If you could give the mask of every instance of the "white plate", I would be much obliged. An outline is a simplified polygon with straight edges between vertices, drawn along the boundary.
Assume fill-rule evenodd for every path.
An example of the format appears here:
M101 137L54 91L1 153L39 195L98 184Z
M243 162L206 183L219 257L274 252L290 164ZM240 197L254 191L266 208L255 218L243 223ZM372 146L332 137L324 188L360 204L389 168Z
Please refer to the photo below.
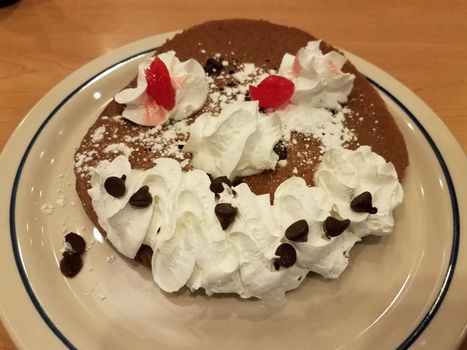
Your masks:
M0 304L2 320L18 347L29 349L78 348L82 349L173 348L243 348L255 346L260 348L381 349L408 348L453 349L460 344L467 317L467 247L459 242L465 233L467 188L465 178L467 167L463 152L441 120L414 94L388 74L352 54L347 55L362 73L367 75L386 101L406 139L411 164L404 183L406 199L396 213L396 230L392 236L379 239L370 238L352 250L350 267L338 280L328 281L315 277L308 279L301 288L288 294L288 303L281 308L267 306L258 301L243 301L230 297L207 298L201 295L165 295L153 283L150 272L120 256L102 240L87 218L74 191L73 153L87 129L116 92L134 76L138 62L173 33L148 38L118 49L87 64L52 89L28 114L11 137L0 158L2 172L0 208L0 224L3 240L0 250ZM65 279L58 270L63 234L70 231L80 232L89 242L96 241L85 255L83 271L74 279ZM49 203L54 211L47 216L41 207ZM56 202L62 197L67 200L63 207ZM113 255L118 258L110 264L106 258Z

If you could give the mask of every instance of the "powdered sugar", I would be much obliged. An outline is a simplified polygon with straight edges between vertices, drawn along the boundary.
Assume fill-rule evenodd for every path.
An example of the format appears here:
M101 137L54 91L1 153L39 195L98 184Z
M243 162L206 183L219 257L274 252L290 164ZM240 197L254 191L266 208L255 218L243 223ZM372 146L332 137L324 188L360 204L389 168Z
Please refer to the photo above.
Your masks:
M40 208L43 213L47 215L53 214L54 208L51 204L47 203L43 203Z
M347 115L352 113L349 109L345 108L334 113L323 108L308 108L291 105L286 108L278 112L281 118L283 125L284 139L289 140L292 131L296 131L305 135L309 135L321 142L320 149L321 155L328 150L338 148L343 146L347 143L357 139L353 131L348 129L344 124Z
M133 152L133 148L130 147L123 143L115 143L107 146L106 147L104 150L104 152L108 153L112 153L118 155L118 154L122 154L126 156L126 157L130 157L131 153Z
M105 125L103 125L94 130L94 131L91 136L91 141L94 143L100 142L103 138L106 129Z

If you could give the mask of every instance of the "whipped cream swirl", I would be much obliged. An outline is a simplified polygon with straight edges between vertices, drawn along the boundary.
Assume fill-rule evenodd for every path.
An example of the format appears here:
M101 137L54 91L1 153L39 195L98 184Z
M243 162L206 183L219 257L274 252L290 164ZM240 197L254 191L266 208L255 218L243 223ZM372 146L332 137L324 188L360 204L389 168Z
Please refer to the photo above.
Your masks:
M316 187L308 187L303 179L296 177L289 178L277 188L272 206L268 195L255 195L244 182L231 190L226 186L218 201L209 189L210 181L207 173L198 169L183 173L178 162L172 159L160 158L154 168L142 171L132 169L127 158L119 156L111 162L103 161L95 168L89 192L100 225L107 231L107 237L122 254L133 259L141 244L147 244L153 248L152 270L155 282L166 292L175 292L185 285L193 291L202 288L209 295L216 293L236 293L244 298L255 297L275 301L282 300L286 292L299 286L308 272L313 271L327 278L336 278L343 272L348 263L349 250L365 235L387 233L392 227L392 210L402 201L402 190L392 165L366 147L361 147L355 151L339 150L327 152L316 173ZM297 250L297 261L293 266L276 270L273 265L277 247L288 240L284 237L285 230L297 220L306 220L309 227L307 242L289 242ZM378 207L378 214L355 213L349 209L351 199L362 191L370 191L374 197L374 205ZM331 215L352 219L352 223L340 236L328 238L323 230L323 221ZM218 202L229 203L238 209L237 217L226 230L222 230L214 209ZM104 188L105 179L110 176L126 176L126 194L120 198L111 197ZM152 205L146 208L134 208L129 203L129 197L143 185L148 186L153 199Z
M147 126L153 126L161 124L169 119L180 120L186 118L202 108L207 98L208 90L208 81L203 68L196 60L192 59L182 62L176 57L175 51L170 51L157 56L164 62L169 72L172 84L175 90L175 105L173 109L169 111L156 104L153 98L146 93L147 84L145 71L150 65L154 58L148 56L138 67L137 86L134 88L128 88L123 90L115 95L115 101L126 106L122 114L123 117L137 124Z
M259 113L257 100L249 102L236 102L225 106L220 115L216 117L206 113L198 117L194 123L189 127L190 136L184 148L184 152L191 152L193 156L191 163L194 168L201 169L215 177L226 176L232 179L238 176L247 176L259 173L267 169L274 169L278 160L278 156L273 150L274 146L280 139L282 135L281 121L277 115L266 116Z
M335 149L325 153L321 163L314 175L315 184L326 191L333 204L333 209L343 218L350 219L352 223L350 228L357 236L362 237L368 234L384 235L392 231L394 226L393 209L403 201L403 189L398 180L397 174L393 164L385 161L383 157L371 151L371 146L360 146L357 150ZM371 192L373 205L379 210L376 214L362 213L351 210L350 203L353 198L365 191Z
M353 86L354 75L349 73L343 73L341 69L346 61L344 56L335 51L329 52L323 55L319 47L321 41L309 41L307 45L299 50L296 56L289 54L284 54L278 73L294 82L295 86L295 90L291 100L293 104L299 105L305 107L340 109L340 105L346 102Z
M326 278L337 278L344 270L348 264L348 253L353 246L360 239L348 230L344 231L341 235L329 239L324 232L323 227L323 223L327 217L331 215L331 211L333 207L333 201L323 189L318 187L309 187L302 178L297 177L293 177L280 184L276 191L274 202L275 217L280 223L281 231L284 232L290 225L299 220L306 219L309 229L308 237L306 242L290 242L297 250L298 259L297 264L302 267L308 270L319 274Z

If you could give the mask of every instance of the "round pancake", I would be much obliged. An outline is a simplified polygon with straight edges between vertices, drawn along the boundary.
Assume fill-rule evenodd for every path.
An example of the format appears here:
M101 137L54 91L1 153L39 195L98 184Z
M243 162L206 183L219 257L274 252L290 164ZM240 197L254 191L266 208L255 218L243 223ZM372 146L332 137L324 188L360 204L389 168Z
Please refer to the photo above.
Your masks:
M294 54L310 40L317 40L313 36L301 30L261 21L236 19L206 22L188 29L169 40L157 50L157 54L174 50L181 61L193 58L204 65L207 60L217 54L220 59L229 62L226 71L234 71L243 63L254 63L256 67L262 67L266 71L273 69L277 70L285 53ZM189 159L190 155L182 152L167 154L164 150L175 146L181 148L187 139L186 135L180 134L169 140L163 134L172 127L172 123L166 123L148 138L147 133L151 128L135 124L122 118L114 118L122 113L124 106L111 101L87 132L75 154L76 189L87 214L105 237L105 231L99 226L88 191L90 187L91 168L104 159L111 160L129 148L132 149L129 159L133 168L146 169L154 167L154 160L163 156L174 157L179 160ZM348 143L347 148L354 149L361 145L370 145L372 150L394 164L400 181L403 179L408 162L408 156L404 140L384 102L365 77L348 60L342 70L355 75L354 85L346 107L353 111L353 115L346 118L345 126L356 135L356 140ZM272 195L279 184L291 176L296 175L303 177L308 185L313 185L313 174L320 161L319 140L294 132L291 137L296 141L287 143L287 165L276 169L240 179L248 184L256 194L268 193ZM136 259L150 267L152 249L143 245ZM209 112L212 107L207 102L202 110L190 117L191 121L204 112ZM325 53L335 49L329 43L321 42L321 50ZM228 81L215 81L215 90L223 89ZM113 147L113 152L105 151L109 145L114 145L118 141L118 147ZM127 85L135 86L136 78Z

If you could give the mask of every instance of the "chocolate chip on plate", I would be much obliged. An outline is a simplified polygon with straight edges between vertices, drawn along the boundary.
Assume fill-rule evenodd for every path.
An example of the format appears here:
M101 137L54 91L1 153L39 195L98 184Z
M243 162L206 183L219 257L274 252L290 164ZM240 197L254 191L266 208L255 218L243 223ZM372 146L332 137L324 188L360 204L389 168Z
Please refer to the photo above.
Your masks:
M350 224L350 219L340 220L331 216L330 216L325 219L323 226L324 230L324 231L328 237L334 237L339 236Z
M60 269L63 275L67 277L73 277L77 275L81 269L83 264L81 256L77 254L73 254L68 252L64 252L62 259L60 261Z
M279 160L283 160L287 158L288 154L287 153L287 149L283 143L281 142L277 142L279 143L276 143L273 149L274 152L279 156Z
M205 72L209 74L210 75L215 75L220 73L220 71L224 68L222 62L219 61L214 58L208 58L207 60L204 68Z
M224 190L223 183L230 187L231 185L231 181L225 176L221 176L212 180L212 181L209 188L210 188L211 191L216 194L222 193Z
M145 208L152 204L153 199L148 186L143 186L131 196L129 200L130 205L131 205L138 208Z
M297 260L297 256L295 248L290 244L286 243L281 243L277 248L275 254L279 257L274 261L274 265L276 269L277 270L281 266L286 267L290 267L295 264L296 260Z
M109 177L105 180L104 186L107 192L112 196L116 198L120 198L124 195L126 190L125 183L126 176L124 174L121 178L115 176ZM124 176L125 178L122 177Z
M378 210L377 209L376 207L373 207L372 202L372 196L370 192L366 191L357 196L351 201L350 205L351 209L355 211L356 212L364 212L372 214L376 214Z
M74 254L78 254L79 255L81 254L85 251L86 247L86 243L84 239L79 235L73 232L71 232L66 235L65 236L65 242L69 244Z
M287 228L285 232L285 236L288 240L298 242L306 242L309 230L309 228L306 220L298 220L292 224Z
M226 230L228 227L234 220L236 216L238 209L230 204L228 203L220 203L215 206L215 213L220 223L223 230Z

